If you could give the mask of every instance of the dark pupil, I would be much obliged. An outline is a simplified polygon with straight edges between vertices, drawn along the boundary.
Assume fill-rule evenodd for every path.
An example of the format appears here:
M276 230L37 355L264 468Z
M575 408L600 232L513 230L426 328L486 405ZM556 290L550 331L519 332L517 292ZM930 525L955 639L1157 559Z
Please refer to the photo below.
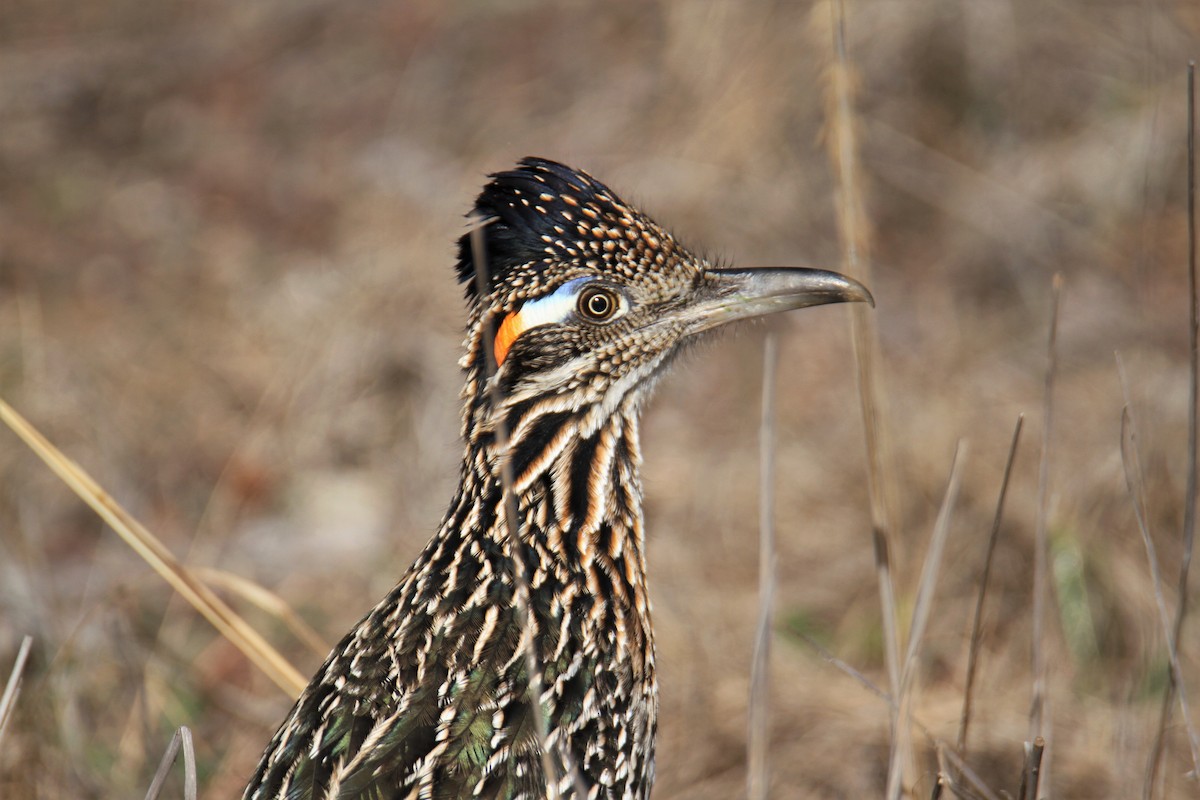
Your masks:
M610 299L605 295L601 293L594 293L589 296L586 301L586 306L589 313L596 317L605 317L610 313L611 307Z

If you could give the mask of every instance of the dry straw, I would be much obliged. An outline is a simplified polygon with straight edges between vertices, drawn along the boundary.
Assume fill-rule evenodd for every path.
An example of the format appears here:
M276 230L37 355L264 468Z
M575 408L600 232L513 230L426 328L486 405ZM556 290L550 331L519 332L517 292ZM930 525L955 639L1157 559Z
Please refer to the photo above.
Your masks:
M185 767L184 796L185 800L197 800L197 775L195 755L191 730L186 726L182 726L176 730L160 763L146 795L146 800L157 800L162 790L171 767L175 762L181 749L183 753Z
M822 80L826 122L824 139L836 179L836 209L844 272L871 285L870 233L859 166L858 145L859 124L853 107L858 80L849 57L845 33L845 8L842 0L828 0L815 6L810 17L816 46L823 49L833 46ZM884 386L880 368L878 332L873 317L866 308L850 308L851 328L868 459L867 482L870 501L874 552L881 603L884 653L892 696L899 697L901 681L899 620L893 585L894 485L895 478L887 427ZM911 770L912 758L907 736L895 735L900 750L893 762ZM892 707L892 733L900 734L899 707Z
M901 675L901 682L896 712L900 724L894 736L886 797L899 798L904 790L901 784L903 757L910 748L906 741L912 724L911 695L916 674L918 656L933 605L934 594L946 541L949 533L951 516L959 493L967 448L967 442L960 440L956 448L946 489L926 555L914 605L906 653Z
M1190 361L1187 481L1184 499L1183 548L1178 581L1178 599L1171 641L1178 643L1183 633L1183 624L1187 612L1189 575L1194 546L1197 495L1198 403L1200 392L1200 293L1197 288L1196 209L1196 121L1195 61L1188 63L1187 78L1187 217ZM1176 681L1177 670L1173 668L1163 698L1160 717L1144 783L1144 798L1152 794L1164 750L1167 731L1174 705L1174 693L1181 690ZM1193 756L1193 779L1200 779L1200 768L1196 765L1195 736L1189 727Z
M289 696L297 696L307 683L299 671L217 595L190 569L178 561L168 548L105 491L78 465L68 458L4 401L0 400L0 418L86 503L141 557L189 603Z
M1037 494L1037 512L1032 593L1031 670L1032 675L1031 704L1029 723L1029 741L1044 740L1048 750L1051 737L1048 688L1048 666L1045 649L1045 629L1046 607L1049 595L1048 492L1051 441L1053 426L1053 399L1055 379L1057 371L1057 334L1063 282L1062 274L1055 274L1052 283L1051 308L1043 400L1043 423ZM1048 754L1043 765L1039 754L1039 768L1033 777L1046 776L1051 762ZM1031 797L1037 797L1035 783L1031 788Z
M1149 527L1147 510L1148 506L1142 469L1138 451L1137 431L1132 409L1129 387L1123 364L1118 353L1117 364L1124 400L1121 419L1121 454L1127 486L1134 507L1135 517L1146 553L1158 614L1167 646L1170 669L1170 687L1166 695L1169 699L1173 693L1177 697L1190 749L1194 774L1200 774L1200 740L1193 725L1184 678L1178 655L1178 631L1172 627L1165 597L1158 555Z
M778 335L772 330L765 335L764 346L760 431L760 482L759 505L760 534L759 549L759 607L752 662L749 714L748 758L748 800L766 800L769 793L769 711L768 707L770 643L776 587L776 556L774 523L775 401L778 355Z
M23 639L3 693L0 697L0 740L2 740L20 691L20 683L32 644L32 637L26 635Z
M963 704L956 747L959 756L966 758L968 732L971 715L973 692L978 663L978 656L982 640L982 628L983 610L990 579L1006 499L1024 420L1024 414L1017 418L1002 479L991 531L989 536L972 624L963 697Z

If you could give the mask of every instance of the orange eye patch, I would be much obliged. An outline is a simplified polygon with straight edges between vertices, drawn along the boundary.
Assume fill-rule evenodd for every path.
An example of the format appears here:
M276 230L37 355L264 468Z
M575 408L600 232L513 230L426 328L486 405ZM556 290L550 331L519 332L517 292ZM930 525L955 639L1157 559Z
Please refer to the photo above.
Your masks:
M493 349L494 356L497 366L502 365L511 346L523 331L521 324L521 316L519 312L512 312L507 315L500 326L495 337Z
M511 312L504 318L496 333L493 345L493 351L497 367L503 364L514 342L527 330L543 325L560 323L566 321L574 311L577 295L582 287L590 282L590 278L581 278L567 282L549 295L525 302L517 311Z

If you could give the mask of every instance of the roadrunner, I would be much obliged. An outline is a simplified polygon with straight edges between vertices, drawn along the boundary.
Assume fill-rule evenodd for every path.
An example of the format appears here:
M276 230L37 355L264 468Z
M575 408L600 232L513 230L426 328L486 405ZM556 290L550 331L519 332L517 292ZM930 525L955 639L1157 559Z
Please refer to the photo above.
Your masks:
M683 347L725 323L825 303L872 300L864 286L833 272L793 268L719 269L685 249L673 236L587 174L548 160L527 158L516 169L494 175L476 202L474 214L484 228L475 247L470 233L459 242L457 270L470 307L465 345L462 432L466 446L458 489L440 528L396 587L335 647L268 746L245 793L245 798L646 798L652 785L658 698L646 572L640 470L639 413L654 382Z

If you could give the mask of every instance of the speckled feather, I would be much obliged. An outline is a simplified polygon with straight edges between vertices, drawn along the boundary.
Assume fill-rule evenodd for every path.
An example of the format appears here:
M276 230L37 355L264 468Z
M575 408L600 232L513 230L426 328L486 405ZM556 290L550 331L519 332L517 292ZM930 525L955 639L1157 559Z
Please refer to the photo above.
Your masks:
M442 525L399 584L336 647L270 743L244 796L253 800L327 798L570 798L642 800L653 783L657 693L642 514L638 425L641 404L669 361L691 340L730 321L828 302L870 301L866 288L835 273L803 269L719 270L688 252L675 239L592 177L553 162L527 158L514 170L495 175L477 200L474 216L484 222L488 281L481 295L468 236L460 242L458 271L470 305L465 346L462 432L466 445L459 487ZM500 366L493 374L484 361L492 352ZM509 486L501 480L502 464L511 466Z
M463 236L458 271L473 304L465 350L464 431L467 446L458 491L440 528L402 580L334 649L266 750L245 798L404 797L437 798L539 798L548 795L521 647L532 637L542 669L542 705L562 798L586 787L588 798L645 798L652 784L657 703L653 642L646 586L639 469L638 406L661 353L611 346L587 330L566 337L536 330L521 339L497 376L505 390L503 414L495 414L482 363L482 337L502 313L579 275L595 274L633 286L644 296L671 300L670 283L689 280L703 266L667 234L593 178L553 162L527 159L519 169L495 175L476 202L475 215L491 221L485 230L491 294L477 298L470 244ZM531 596L529 629L521 630L515 602L514 568L495 445L496 420L502 416L508 430L521 537Z
M523 639L514 605L513 567L498 481L473 474L465 479L444 524L397 588L334 650L269 748L248 797L432 797L542 797L545 793L540 751L527 697L528 675L519 648ZM568 489L546 474L524 493L519 504L525 564L529 564L533 631L543 672L543 706L561 775L569 762L602 797L645 797L651 781L656 694L639 516L627 512L584 533L582 524L561 525L553 510L556 493ZM577 439L563 456L576 472L583 461L608 460L605 494L627 503L636 497L636 446L629 443L637 431L617 421L592 441Z

